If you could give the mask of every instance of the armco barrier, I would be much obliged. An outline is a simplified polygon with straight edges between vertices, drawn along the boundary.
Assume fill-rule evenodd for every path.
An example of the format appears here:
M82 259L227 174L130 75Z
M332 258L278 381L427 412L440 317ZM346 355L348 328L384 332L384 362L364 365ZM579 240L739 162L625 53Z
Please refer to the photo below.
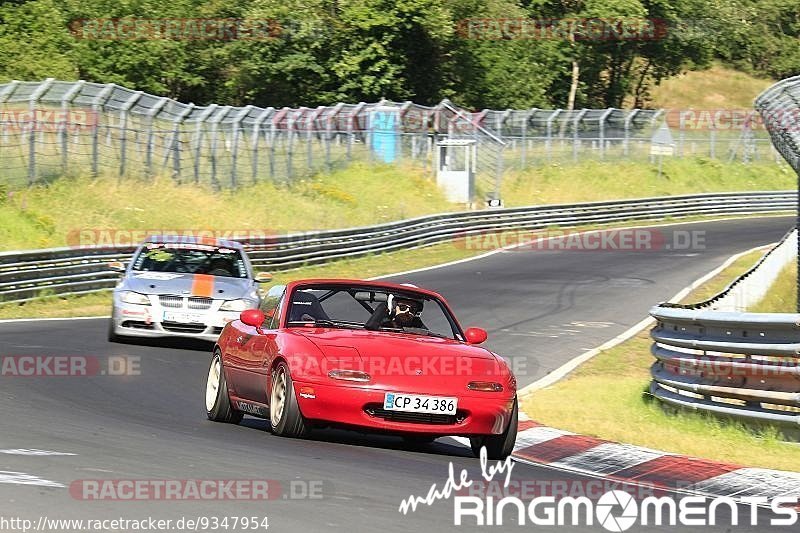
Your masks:
M282 270L363 255L425 246L485 231L500 231L508 229L540 229L557 225L562 227L701 215L733 215L784 212L796 209L796 194L791 191L701 194L680 196L472 211L434 215L367 227L283 235L263 241L243 240L256 268L263 270ZM113 288L119 275L108 268L108 261L128 261L133 250L129 247L105 248L66 248L0 253L0 299L6 302L28 300L51 294L80 294Z
M800 313L750 313L738 311L720 311L716 309L752 305L760 293L752 288L758 285L768 285L761 274L770 271L773 279L782 266L792 262L796 235L793 230L755 266L710 300L690 305L662 304L653 308L650 313L657 322L651 333L654 342L650 351L656 360L651 368L651 394L665 404L737 419L750 423L776 424L794 429L784 433L794 438L800 430Z

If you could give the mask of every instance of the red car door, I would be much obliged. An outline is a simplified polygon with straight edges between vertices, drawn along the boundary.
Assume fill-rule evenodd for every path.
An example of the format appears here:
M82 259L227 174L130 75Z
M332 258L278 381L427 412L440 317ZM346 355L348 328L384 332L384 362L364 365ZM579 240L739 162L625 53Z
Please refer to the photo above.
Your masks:
M241 341L238 362L236 390L241 398L266 405L268 400L267 391L268 368L277 350L275 341L277 334L275 328L279 322L279 317L275 316L279 311L285 287L281 286L276 286L271 288L262 303L261 308L265 313L267 319L262 327L258 329L250 326L242 325L243 330L240 334Z
M262 333L255 332L243 343L240 356L240 373L238 377L237 390L244 399L263 404L267 404L267 389L266 382L267 364L265 360L266 347L270 339L274 339L275 334L272 330L262 331Z

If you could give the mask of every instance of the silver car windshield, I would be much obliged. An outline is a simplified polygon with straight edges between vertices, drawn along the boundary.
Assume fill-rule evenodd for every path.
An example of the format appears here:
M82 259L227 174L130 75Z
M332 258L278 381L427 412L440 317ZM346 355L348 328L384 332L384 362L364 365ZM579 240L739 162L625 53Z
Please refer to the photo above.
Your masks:
M132 270L137 271L170 272L176 273L205 274L224 277L247 278L248 274L242 254L236 249L204 245L172 243L147 243L133 261Z

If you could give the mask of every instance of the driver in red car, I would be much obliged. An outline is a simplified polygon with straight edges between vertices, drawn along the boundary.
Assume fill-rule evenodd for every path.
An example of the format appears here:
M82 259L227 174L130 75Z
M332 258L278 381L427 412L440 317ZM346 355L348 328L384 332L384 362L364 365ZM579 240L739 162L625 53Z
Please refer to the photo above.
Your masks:
M410 328L420 328L425 329L425 325L421 320L420 315L422 311L422 302L400 297L396 298L390 293L386 303L380 303L376 308L370 318L365 324L365 329L372 330L377 330L381 328L393 328L397 329Z

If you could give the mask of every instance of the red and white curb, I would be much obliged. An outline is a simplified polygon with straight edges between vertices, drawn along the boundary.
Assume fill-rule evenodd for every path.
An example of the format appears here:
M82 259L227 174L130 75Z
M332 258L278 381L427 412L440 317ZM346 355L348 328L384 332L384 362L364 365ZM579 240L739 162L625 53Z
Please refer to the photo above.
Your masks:
M674 454L627 444L622 444L572 433L538 424L521 413L515 447L512 458L519 462L538 465L620 483L640 485L678 492L713 497L723 496L738 499L746 497L763 497L771 500L776 497L795 497L800 499L800 472L794 472L745 467Z

